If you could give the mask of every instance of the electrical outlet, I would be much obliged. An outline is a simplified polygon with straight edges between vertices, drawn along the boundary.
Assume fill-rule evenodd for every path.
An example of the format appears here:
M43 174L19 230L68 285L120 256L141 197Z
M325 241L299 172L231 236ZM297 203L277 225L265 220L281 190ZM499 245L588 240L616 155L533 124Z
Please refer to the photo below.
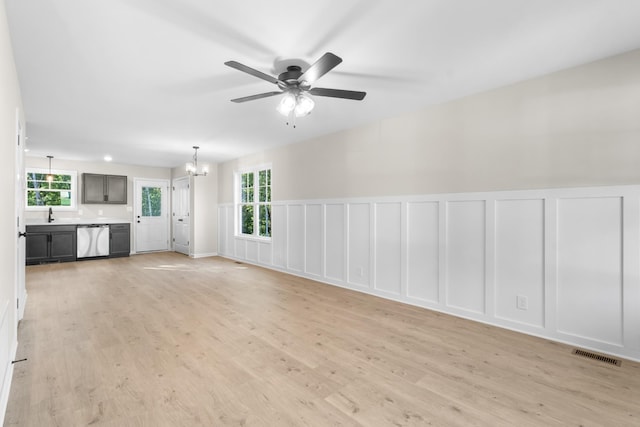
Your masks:
M98 214L99 216L103 215L103 210L98 210Z
M364 267L357 267L357 274L361 277L362 277L364 273L363 268Z
M517 309L524 310L528 310L528 298L525 296L519 295L518 294L516 299L517 299L516 303Z

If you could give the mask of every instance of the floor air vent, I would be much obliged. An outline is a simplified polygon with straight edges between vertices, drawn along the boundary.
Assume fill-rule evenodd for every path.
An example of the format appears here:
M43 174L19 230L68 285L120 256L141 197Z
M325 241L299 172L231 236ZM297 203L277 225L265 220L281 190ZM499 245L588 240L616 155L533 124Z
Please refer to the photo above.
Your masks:
M621 360L601 355L587 351L578 349L574 349L573 354L584 357L596 360L613 365L621 366Z

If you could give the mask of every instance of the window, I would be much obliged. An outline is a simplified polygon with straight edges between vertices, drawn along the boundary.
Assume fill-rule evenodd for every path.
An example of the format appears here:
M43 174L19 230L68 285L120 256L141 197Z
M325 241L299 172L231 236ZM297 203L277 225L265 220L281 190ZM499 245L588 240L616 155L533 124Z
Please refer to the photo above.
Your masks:
M238 234L266 238L271 238L271 168L259 168L254 170L242 172L237 174L236 179L238 191L237 198L237 226Z
M52 170L53 181L47 181L47 176L49 172L47 169L35 169L27 168L26 173L26 210L45 210L51 207L55 207L61 210L75 210L77 202L76 199L76 189L77 175L76 171Z
M157 217L161 216L162 208L161 210L162 192L162 187L146 187L142 186L141 202L141 210L142 216L147 217Z

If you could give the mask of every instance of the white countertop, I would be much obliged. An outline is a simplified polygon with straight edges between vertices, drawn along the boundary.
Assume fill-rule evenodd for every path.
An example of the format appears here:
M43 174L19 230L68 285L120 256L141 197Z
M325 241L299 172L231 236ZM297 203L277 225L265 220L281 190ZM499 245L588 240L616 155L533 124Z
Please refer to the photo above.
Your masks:
M97 218L55 218L54 216L54 221L49 223L46 218L40 219L35 219L31 218L26 220L26 225L73 225L96 224L119 224L126 223L130 224L132 221L116 218L99 217Z

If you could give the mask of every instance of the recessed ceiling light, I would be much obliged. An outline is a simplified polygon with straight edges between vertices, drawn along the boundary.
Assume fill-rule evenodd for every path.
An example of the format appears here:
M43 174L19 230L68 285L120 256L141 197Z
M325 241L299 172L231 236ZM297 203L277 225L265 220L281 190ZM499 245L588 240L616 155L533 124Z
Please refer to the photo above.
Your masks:
M104 161L108 162L112 161L112 157L109 155L105 155L104 157Z

